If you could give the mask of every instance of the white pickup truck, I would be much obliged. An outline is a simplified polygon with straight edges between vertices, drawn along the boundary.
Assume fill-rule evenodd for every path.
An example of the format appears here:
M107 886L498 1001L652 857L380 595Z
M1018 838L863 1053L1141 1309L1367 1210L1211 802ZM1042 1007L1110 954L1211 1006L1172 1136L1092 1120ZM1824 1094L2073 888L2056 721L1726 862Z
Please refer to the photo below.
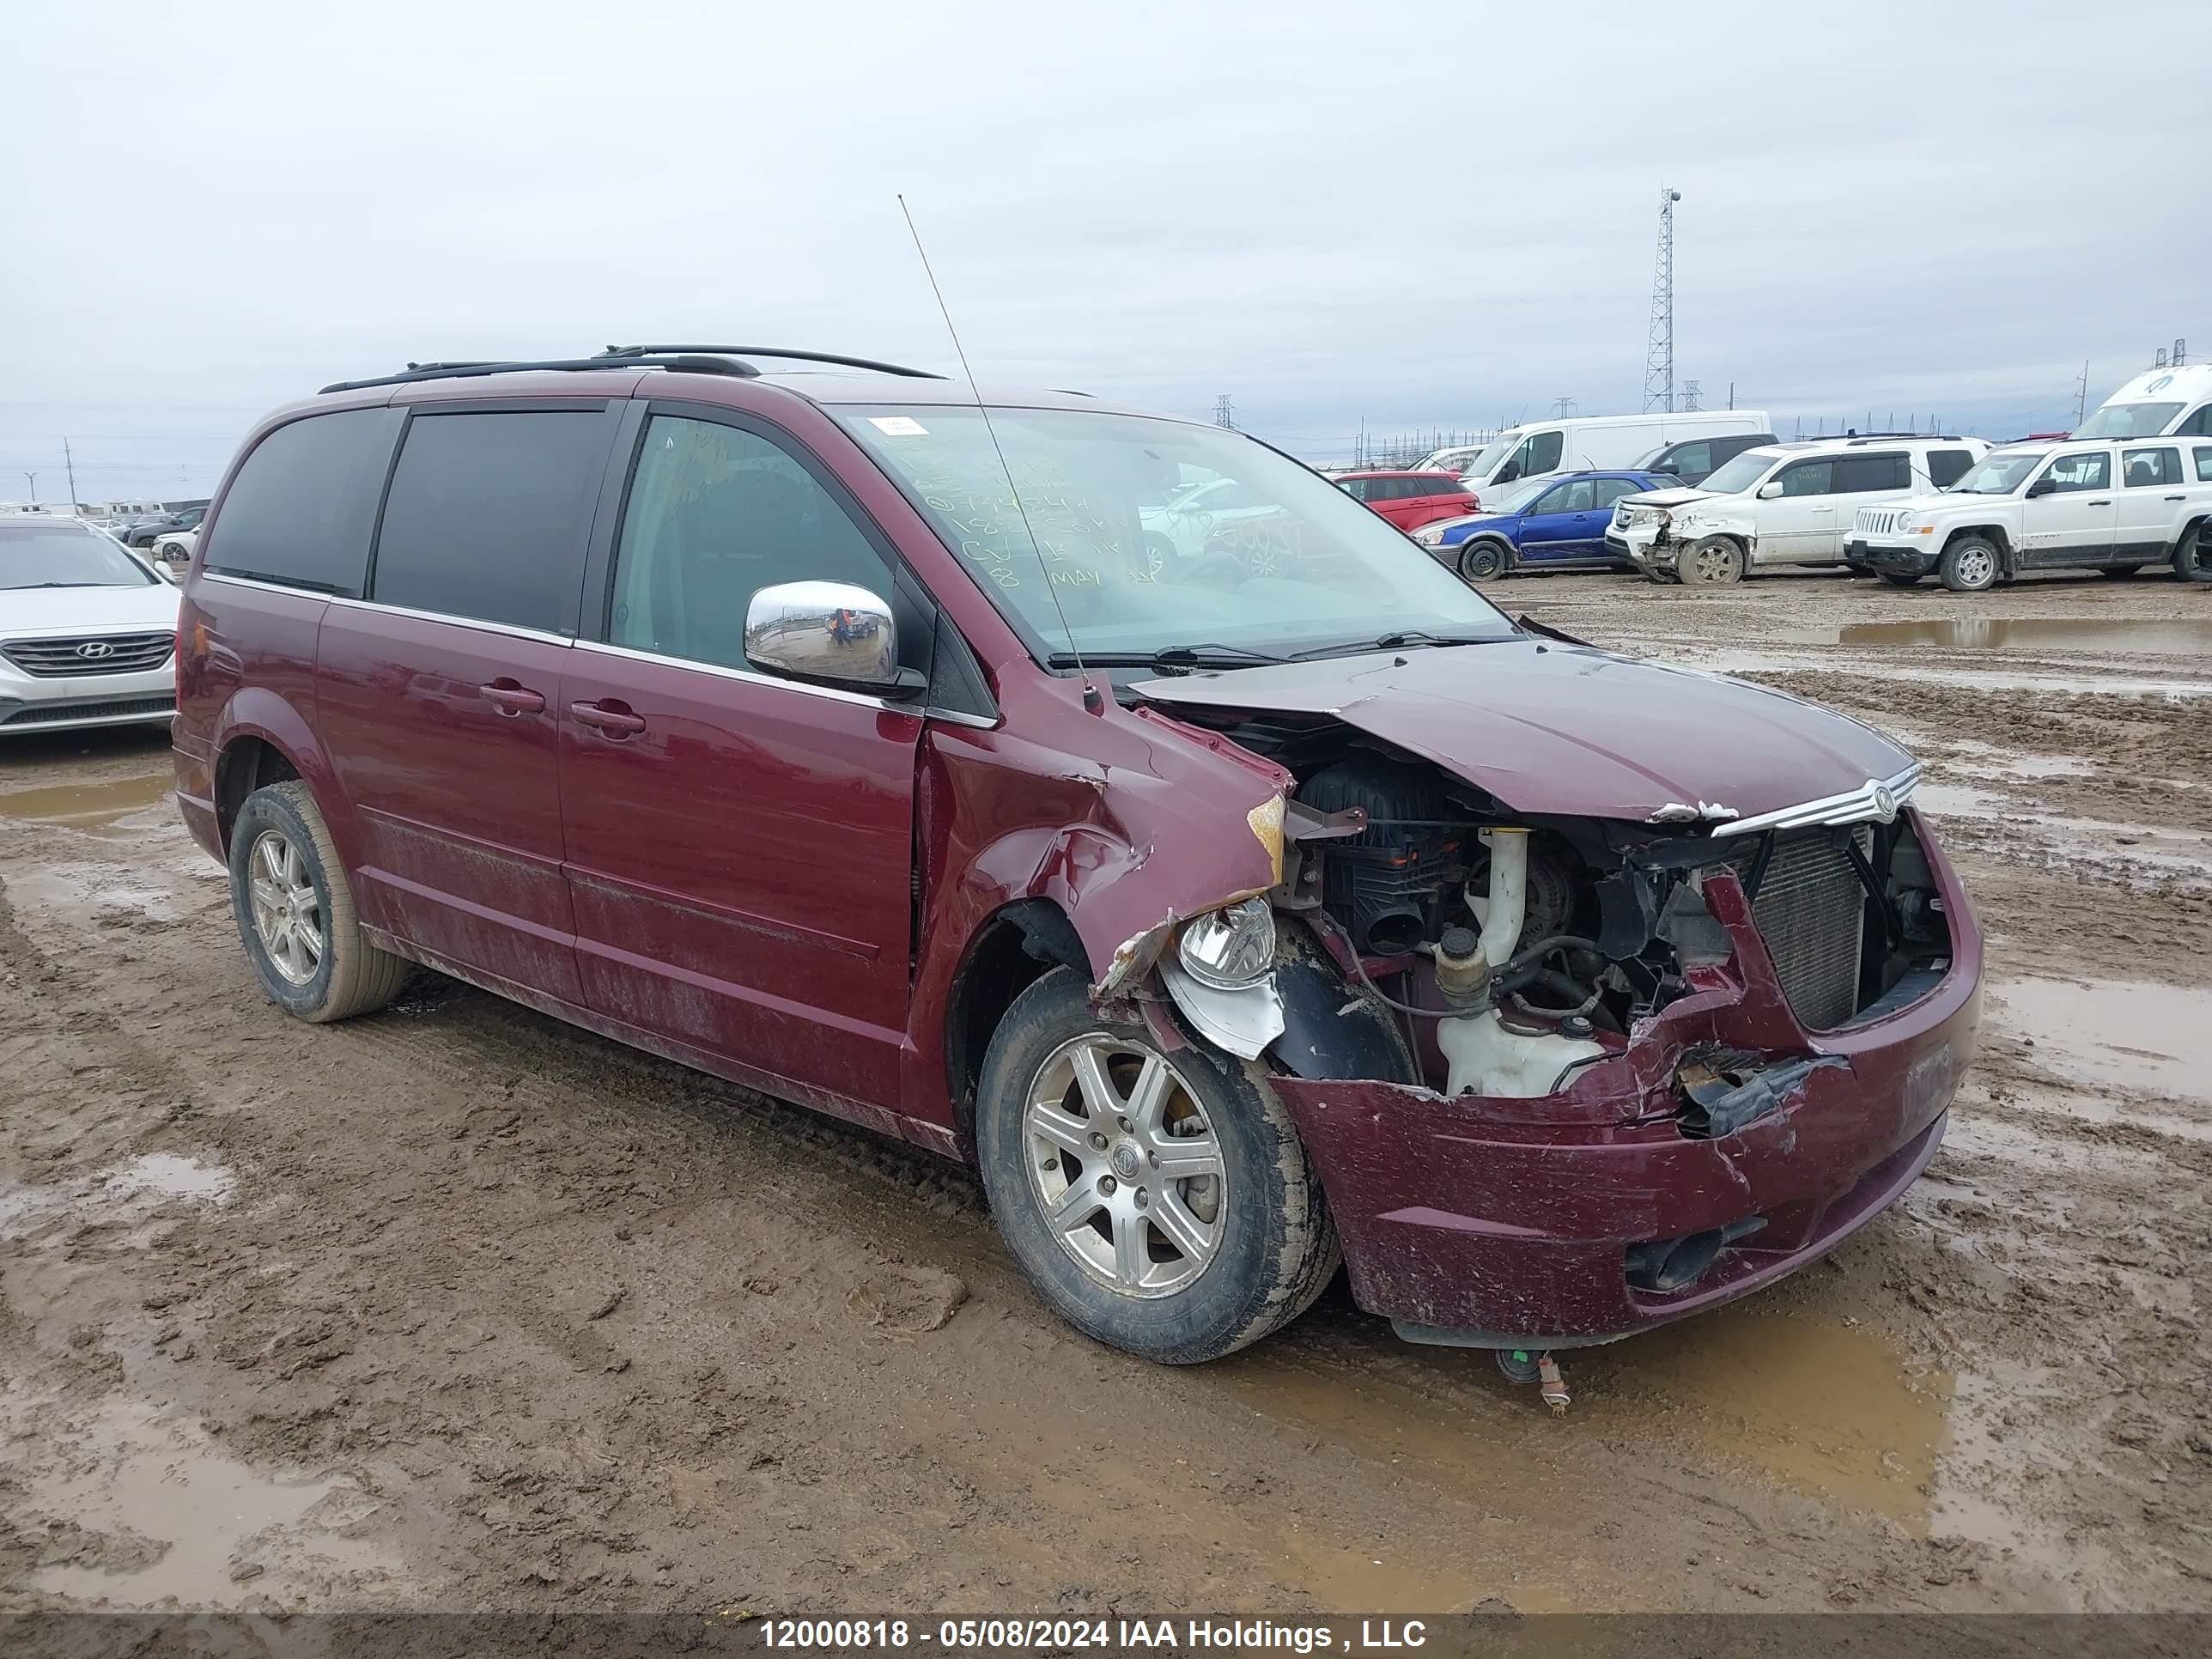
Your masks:
M2066 441L2012 445L1992 451L1947 490L1857 510L1846 542L1845 556L1896 586L1908 586L1933 573L1954 592L1977 592L2035 569L2091 568L2121 577L2154 562L2169 562L2185 580L2212 582L2212 440L2174 437L2122 441Z

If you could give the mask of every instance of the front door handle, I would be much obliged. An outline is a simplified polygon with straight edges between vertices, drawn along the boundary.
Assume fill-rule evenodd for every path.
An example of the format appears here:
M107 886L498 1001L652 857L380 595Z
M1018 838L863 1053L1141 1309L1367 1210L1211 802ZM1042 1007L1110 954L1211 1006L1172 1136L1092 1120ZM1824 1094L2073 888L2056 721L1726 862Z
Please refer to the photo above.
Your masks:
M2100 507L2113 504L2110 498L2093 500L2085 504L2094 507Z
M2185 501L2187 497L2184 495L2178 494L2165 496L2163 500L2167 502L2178 502Z
M479 686L480 695L504 715L510 716L543 712L547 703L543 693L520 686L514 679L503 678Z
M607 702L575 702L570 705L570 713L580 723L593 727L610 738L621 738L645 731L647 724L645 719L625 708Z

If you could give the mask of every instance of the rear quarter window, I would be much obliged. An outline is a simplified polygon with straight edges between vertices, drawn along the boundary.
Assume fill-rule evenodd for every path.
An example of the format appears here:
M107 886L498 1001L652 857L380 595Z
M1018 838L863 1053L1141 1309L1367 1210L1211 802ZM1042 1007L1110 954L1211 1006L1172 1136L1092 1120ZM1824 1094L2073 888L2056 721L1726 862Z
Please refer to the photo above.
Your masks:
M2199 482L2212 482L2212 446L2194 447L2193 455L2196 478Z
M1911 462L1908 453L1899 453L1840 457L1836 462L1834 490L1838 493L1860 493L1911 488Z
M259 441L234 475L205 540L204 568L214 572L352 598L362 595L377 505L393 442L404 416L398 409L373 408L312 416L276 428Z

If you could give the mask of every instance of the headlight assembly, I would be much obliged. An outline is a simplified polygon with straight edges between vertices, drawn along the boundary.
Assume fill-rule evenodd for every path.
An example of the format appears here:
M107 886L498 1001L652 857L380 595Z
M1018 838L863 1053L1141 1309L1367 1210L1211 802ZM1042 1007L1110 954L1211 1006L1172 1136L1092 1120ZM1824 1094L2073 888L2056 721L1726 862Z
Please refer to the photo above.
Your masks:
M1202 984L1223 990L1241 989L1264 976L1272 968L1276 940L1272 908L1264 897L1255 896L1194 918L1183 926L1178 941L1178 958L1184 969Z

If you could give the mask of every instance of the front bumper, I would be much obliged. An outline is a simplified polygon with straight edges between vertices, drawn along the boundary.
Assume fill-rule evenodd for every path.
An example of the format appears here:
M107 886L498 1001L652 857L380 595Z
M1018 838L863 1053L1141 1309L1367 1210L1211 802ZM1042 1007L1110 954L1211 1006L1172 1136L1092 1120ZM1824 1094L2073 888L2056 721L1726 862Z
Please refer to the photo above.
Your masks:
M167 724L173 717L175 682L173 659L160 667L127 674L76 675L52 678L24 674L0 659L0 738L33 732L145 723Z
M1854 538L1846 542L1844 552L1846 562L1863 564L1879 572L1925 576L1935 570L1939 562L1939 553L1923 542L1915 544L1871 542Z
M1921 825L1954 933L1949 968L1920 999L1856 1027L1814 1035L1796 1024L1739 886L1730 877L1707 882L1708 902L1735 946L1727 965L1698 971L1694 988L1647 1025L1625 1055L1587 1067L1567 1091L1532 1100L1443 1097L1426 1090L1370 1081L1274 1079L1319 1173L1341 1237L1354 1298L1415 1340L1492 1347L1565 1347L1613 1341L1732 1299L1805 1267L1874 1218L1923 1170L1940 1146L1948 1106L1976 1050L1982 942L1963 890ZM1690 1139L1674 1121L1674 1073L1686 1050L1706 1042L1788 1060L1831 1055L1843 1063L1803 1070L1771 1111L1723 1138ZM1731 1236L1710 1267L1686 1288L1662 1292L1631 1284L1632 1249L1716 1231Z

